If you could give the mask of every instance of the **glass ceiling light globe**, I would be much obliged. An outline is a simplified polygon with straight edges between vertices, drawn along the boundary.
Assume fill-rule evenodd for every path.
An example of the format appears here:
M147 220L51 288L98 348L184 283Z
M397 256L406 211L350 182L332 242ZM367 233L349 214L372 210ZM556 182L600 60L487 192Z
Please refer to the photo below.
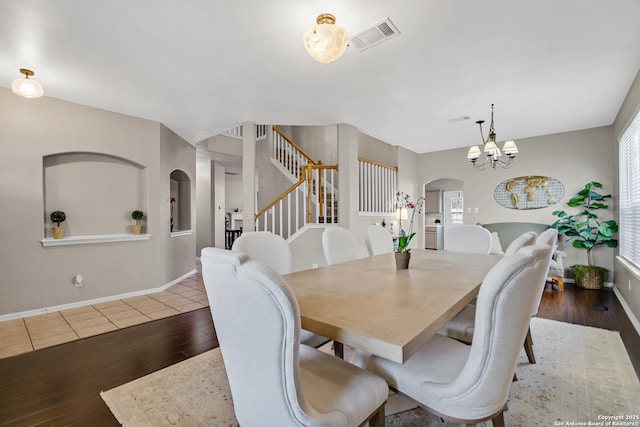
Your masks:
M348 45L349 37L348 32L335 24L335 17L330 14L320 14L317 19L317 25L304 33L303 40L306 49L310 56L319 62L325 64L333 62L341 56Z
M35 74L33 71L26 69L20 69L20 72L26 76L23 78L15 79L12 83L12 91L17 95L27 98L39 98L43 96L44 92L43 88L37 81L29 79L29 76L33 76Z

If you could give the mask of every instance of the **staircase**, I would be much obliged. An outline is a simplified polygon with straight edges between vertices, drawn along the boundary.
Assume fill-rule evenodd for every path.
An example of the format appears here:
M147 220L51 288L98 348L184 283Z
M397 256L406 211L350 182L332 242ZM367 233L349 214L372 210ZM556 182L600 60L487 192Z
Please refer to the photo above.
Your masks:
M270 231L287 239L307 224L337 224L338 199L337 192L337 165L327 166L315 160L296 144L278 130L276 126L272 126L273 153L271 161L293 184L274 201L256 215L256 231Z

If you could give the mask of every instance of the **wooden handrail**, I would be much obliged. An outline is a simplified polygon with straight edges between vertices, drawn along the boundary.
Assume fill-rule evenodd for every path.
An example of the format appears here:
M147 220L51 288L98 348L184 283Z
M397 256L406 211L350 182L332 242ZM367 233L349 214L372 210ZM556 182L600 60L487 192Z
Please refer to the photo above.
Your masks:
M312 169L333 169L338 170L338 165L308 164L300 167L301 172L299 180L286 190L271 203L254 216L256 220L301 185L307 183L309 197L307 198L308 208L308 222L312 222L311 217L311 199L310 195L313 193L312 176Z
M390 166L379 162L364 158L365 157L358 157L358 160L364 162L368 163L385 168L391 169L397 171L398 171L398 167L396 166Z
M272 125L272 129L279 135L295 148L297 150L308 160L308 162L314 165L317 165L318 163L300 147L280 131L279 131L275 125Z
M312 169L333 169L338 170L338 165L328 165L318 164L314 164L313 166L312 164Z
M257 219L266 212L282 200L289 194L306 181L306 176L305 178L306 170L302 167L302 173L300 179L284 192L270 204L255 215L255 219Z

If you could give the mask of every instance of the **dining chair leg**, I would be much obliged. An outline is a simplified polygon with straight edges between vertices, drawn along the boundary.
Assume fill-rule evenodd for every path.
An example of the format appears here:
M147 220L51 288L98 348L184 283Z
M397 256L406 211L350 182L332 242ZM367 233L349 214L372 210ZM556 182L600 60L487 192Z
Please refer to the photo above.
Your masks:
M492 417L492 422L494 427L505 427L503 411L502 411L498 414L493 418Z
M385 427L385 404L383 404L371 417L368 421L368 426L371 427Z
M551 276L550 279L552 280L552 284L554 281L556 285L557 283L558 290L559 292L563 292L563 277L561 276Z
M333 347L335 356L341 359L344 359L344 347L343 343L337 342L339 341L334 341Z
M525 338L524 345L525 351L529 361L532 364L536 364L536 361L533 350L533 345L531 333L530 328L529 328L527 332L527 334Z

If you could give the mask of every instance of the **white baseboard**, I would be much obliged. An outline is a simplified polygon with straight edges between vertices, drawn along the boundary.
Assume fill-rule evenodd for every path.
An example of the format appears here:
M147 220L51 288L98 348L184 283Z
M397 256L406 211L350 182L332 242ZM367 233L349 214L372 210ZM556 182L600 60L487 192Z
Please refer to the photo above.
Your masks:
M640 322L632 311L630 307L627 303L622 295L614 285L613 290L621 304L623 308L637 332L640 336Z
M195 269L183 275L160 287L126 293L88 300L80 301L71 303L14 313L0 315L0 322L50 313L75 308L83 306L97 304L128 298L160 292L165 290L198 272Z

